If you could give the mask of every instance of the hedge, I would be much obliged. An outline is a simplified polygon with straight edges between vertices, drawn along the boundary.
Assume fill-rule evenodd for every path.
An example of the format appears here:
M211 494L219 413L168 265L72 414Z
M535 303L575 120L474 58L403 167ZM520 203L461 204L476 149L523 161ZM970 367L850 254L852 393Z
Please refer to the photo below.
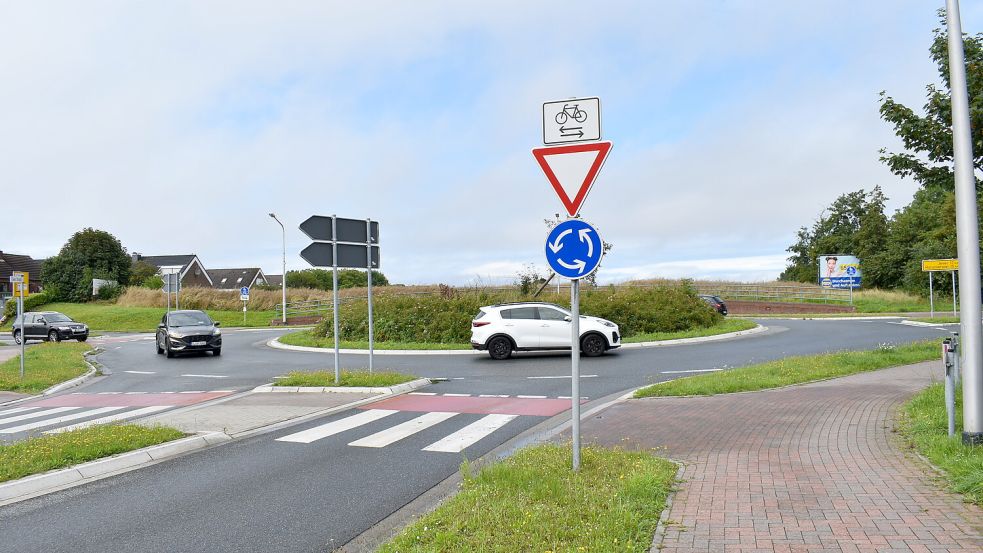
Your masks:
M40 292L40 293L28 295L24 300L24 311L30 311L52 301L52 298L48 292ZM11 319L16 316L17 302L15 298L11 298L5 305L3 316L5 321Z

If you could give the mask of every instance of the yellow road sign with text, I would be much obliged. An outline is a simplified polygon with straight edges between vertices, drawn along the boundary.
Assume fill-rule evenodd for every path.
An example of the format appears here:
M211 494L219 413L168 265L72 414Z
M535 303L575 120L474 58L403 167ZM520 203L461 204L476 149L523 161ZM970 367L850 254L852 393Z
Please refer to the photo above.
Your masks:
M934 260L922 260L922 272L937 271L954 271L959 269L958 259L938 259Z
M21 275L23 279L21 283L13 283L13 297L27 297L29 294L29 273L25 272L13 272L13 276Z

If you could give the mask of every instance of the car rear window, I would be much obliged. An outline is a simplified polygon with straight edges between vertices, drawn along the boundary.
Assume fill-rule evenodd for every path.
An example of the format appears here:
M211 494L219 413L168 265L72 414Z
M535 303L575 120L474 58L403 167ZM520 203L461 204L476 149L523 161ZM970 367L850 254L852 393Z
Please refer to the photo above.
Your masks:
M478 320L486 316L488 314L482 310L479 310L478 314L475 316L473 320Z
M502 319L538 319L537 307L521 307L517 308L507 309L502 311Z

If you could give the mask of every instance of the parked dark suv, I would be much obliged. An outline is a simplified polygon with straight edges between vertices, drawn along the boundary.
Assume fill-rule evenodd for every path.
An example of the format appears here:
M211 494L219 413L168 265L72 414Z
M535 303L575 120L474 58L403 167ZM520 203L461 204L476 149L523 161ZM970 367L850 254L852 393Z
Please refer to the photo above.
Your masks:
M24 335L27 340L39 340L55 342L63 340L74 339L80 342L86 341L89 335L88 325L74 321L62 313L50 312L25 312L24 317ZM12 329L13 338L17 344L21 344L21 320L18 316L14 321Z
M727 307L723 300L719 296L709 295L700 295L699 297L704 301L710 306L723 315L727 315L728 313Z
M156 334L156 346L157 354L166 353L168 359L179 353L211 351L215 356L221 355L222 338L219 323L214 321L204 311L194 310L170 311L163 316Z

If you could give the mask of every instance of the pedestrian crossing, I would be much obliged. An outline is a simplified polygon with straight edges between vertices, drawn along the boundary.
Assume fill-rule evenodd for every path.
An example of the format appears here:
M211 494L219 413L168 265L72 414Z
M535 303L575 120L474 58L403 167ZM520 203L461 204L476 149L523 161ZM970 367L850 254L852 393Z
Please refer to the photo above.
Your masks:
M452 419L466 417L468 414L449 412L429 412L348 443L351 447L380 448L385 447L411 437L425 430ZM422 448L422 451L452 453L459 453L517 418L519 415L489 414ZM338 434L355 429L401 412L385 409L370 409L344 418L281 437L275 441L308 444Z

